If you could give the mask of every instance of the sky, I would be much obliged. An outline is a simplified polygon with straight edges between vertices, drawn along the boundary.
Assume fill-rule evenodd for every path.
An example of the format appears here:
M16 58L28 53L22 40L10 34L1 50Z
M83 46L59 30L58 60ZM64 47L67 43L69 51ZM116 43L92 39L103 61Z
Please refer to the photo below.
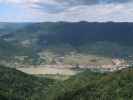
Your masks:
M133 0L0 0L0 22L47 22L66 21L75 22L79 21L98 22L114 21L117 22L133 22Z

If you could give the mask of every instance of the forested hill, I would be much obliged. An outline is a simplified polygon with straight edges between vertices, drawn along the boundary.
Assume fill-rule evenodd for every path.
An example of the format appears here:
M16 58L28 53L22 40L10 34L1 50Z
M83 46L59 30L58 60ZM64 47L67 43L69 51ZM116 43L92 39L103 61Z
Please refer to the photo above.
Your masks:
M8 68L1 65L0 66L0 100L43 100L42 97L43 99L46 95L46 94L48 87L49 84L53 84L54 82L55 81L50 79L44 78L40 78L30 75L28 75L22 72L18 71L14 69Z
M5 24L1 23L0 26L1 26L0 33L4 33L4 32L8 33L17 34L17 35L22 33L25 35L22 37L26 36L28 37L34 34L36 34L36 36L42 38L39 40L44 40L44 39L50 42L55 43L55 41L58 42L65 42L70 43L75 45L76 44L84 43L90 41L106 41L126 43L132 43L133 31L133 23L123 22L107 22L103 23L93 22L70 22L45 22L43 23L16 23L18 24L13 23L9 23Z
M133 76L132 78L133 73L133 69L131 68L127 69L124 69L120 71L115 72L106 74L102 74L93 72L86 71L67 80L60 84L57 84L52 87L49 91L49 92L47 93L52 95L47 95L48 100L133 100L133 91L132 93L133 86L132 81L133 83Z
M66 80L62 81L57 81L45 78L33 77L35 76L28 75L14 69L7 68L2 66L0 66L0 100L133 100L133 91L132 93L133 87L133 69L131 68L123 69L123 70L111 73L104 73L92 72L88 70L77 75L73 76Z

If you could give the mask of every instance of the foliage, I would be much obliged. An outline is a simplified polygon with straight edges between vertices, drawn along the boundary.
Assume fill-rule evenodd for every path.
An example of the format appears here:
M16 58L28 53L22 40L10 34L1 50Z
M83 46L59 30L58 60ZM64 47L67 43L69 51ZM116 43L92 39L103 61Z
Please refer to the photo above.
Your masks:
M73 77L68 80L64 81L64 82L59 84L59 83L52 87L49 91L51 95L49 95L47 96L47 100L132 100L133 98L133 91L132 93L133 85L133 69L131 68L120 71L111 73L104 73L104 74L88 72L88 71L82 73Z
M45 78L33 77L35 76L28 75L24 73L18 71L14 69L7 68L2 66L0 66L0 100L44 100L41 98L45 98L47 90L49 86L49 85L54 83L54 80Z
M60 80L57 81L45 78L36 77L29 75L27 75L14 69L7 68L2 66L0 66L0 100L132 100L133 98L133 91L132 93L133 87L133 69L131 68L124 69L120 71L109 73L92 72L88 70L85 71L66 80Z

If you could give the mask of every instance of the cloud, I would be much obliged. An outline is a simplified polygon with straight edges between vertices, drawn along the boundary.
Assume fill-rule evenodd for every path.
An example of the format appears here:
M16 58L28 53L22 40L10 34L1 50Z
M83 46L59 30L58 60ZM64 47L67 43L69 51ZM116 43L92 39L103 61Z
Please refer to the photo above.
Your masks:
M53 0L50 1L52 2L50 2L46 0L45 2L37 2L32 5L33 10L34 9L38 9L46 12L52 13L56 13L64 11L67 7L68 9L68 7L57 2Z
M61 12L73 7L78 6L89 6L93 5L106 4L104 5L109 4L116 4L125 3L133 1L133 0L0 0L0 3L7 4L14 4L26 7L30 7L34 9L39 9L43 11L45 11L51 13L56 13Z
M71 8L78 6L88 6L97 5L101 5L116 4L123 4L128 3L133 1L133 0L48 0L50 1L46 0L47 1L43 0L46 2L38 2L34 3L35 8L38 9L49 12L50 13L57 13L62 12Z
M66 4L71 5L89 5L100 4L104 4L117 3L124 3L128 2L133 1L133 0L54 0L57 2Z
M81 6L77 6L70 8L67 10L63 12L53 14L49 14L45 15L49 17L45 17L44 20L51 21L70 21L74 22L79 21L87 21L92 22L96 21L101 22L110 21L129 22L127 21L132 22L133 22L133 8L132 3L128 3L124 4L116 4L118 5L114 4L100 5L85 6L79 5Z
M15 12L10 10L10 15L8 11L6 15L1 13L0 14L0 21L6 20L7 21L75 21L88 21L90 22L97 21L101 22L106 21L132 21L133 23L133 13L132 15L133 9L133 0L0 0L0 4L10 6L8 5L13 5L11 6L16 7L17 11ZM0 8L1 10L1 6Z

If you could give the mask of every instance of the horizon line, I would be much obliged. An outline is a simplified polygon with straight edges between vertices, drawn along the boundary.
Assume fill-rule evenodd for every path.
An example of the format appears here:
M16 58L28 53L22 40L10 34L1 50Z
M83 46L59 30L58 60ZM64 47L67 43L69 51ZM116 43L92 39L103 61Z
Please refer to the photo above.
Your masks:
M0 23L82 23L80 22L84 23L82 22L87 23L133 23L133 21L0 21Z

